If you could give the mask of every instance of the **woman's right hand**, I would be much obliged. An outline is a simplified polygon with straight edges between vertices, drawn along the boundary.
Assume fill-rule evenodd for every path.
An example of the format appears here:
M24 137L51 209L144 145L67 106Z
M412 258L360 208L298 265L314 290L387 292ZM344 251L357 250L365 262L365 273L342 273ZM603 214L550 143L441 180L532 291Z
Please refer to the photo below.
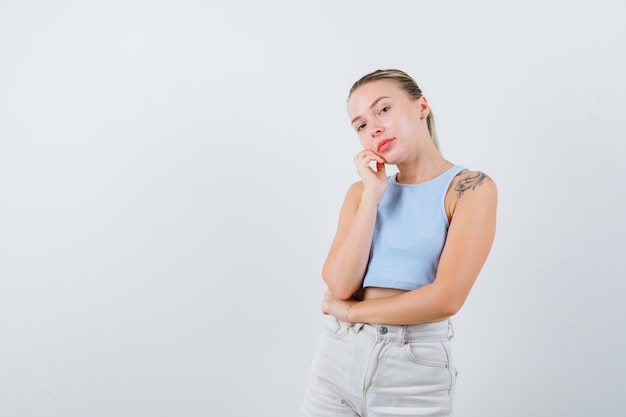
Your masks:
M379 155L369 150L365 150L358 153L354 159L357 171L363 182L364 188L363 193L363 197L370 197L378 204L381 200L383 195L387 188L388 184L385 166L385 160ZM370 165L371 160L372 161L376 162L376 171Z

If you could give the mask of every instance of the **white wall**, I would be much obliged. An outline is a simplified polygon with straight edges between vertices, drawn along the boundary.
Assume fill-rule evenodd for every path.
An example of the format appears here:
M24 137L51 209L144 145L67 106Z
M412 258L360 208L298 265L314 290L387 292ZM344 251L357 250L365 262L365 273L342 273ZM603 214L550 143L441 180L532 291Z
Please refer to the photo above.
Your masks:
M275 1L220 2L127 0L102 2L3 1L0 5L0 416L296 416L320 328L321 266L332 237L344 191L357 178L350 159L360 149L344 112L347 90L356 78L376 68L398 67L415 76L434 107L443 151L448 159L486 172L499 184L499 226L494 249L469 299L456 320L455 351L460 372L456 409L459 416L613 416L622 393L625 370L623 239L625 232L624 126L626 7L622 1L560 2Z

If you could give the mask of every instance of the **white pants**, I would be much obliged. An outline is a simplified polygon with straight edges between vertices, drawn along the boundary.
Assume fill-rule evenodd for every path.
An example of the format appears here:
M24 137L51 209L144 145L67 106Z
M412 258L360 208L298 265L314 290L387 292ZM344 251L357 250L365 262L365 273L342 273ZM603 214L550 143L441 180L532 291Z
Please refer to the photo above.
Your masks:
M301 417L340 417L427 416L451 416L456 382L456 370L451 357L450 340L453 335L451 322L447 320L441 322L407 326L373 325L362 323L346 323L329 316L326 321L321 339L311 367Z

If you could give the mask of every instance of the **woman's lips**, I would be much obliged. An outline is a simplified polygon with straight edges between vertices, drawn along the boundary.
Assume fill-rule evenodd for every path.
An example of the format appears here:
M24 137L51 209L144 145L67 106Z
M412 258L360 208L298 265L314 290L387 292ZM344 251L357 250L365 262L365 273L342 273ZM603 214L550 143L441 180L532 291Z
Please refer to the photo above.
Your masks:
M378 145L378 152L384 152L390 148L391 146L391 144L394 139L392 138L388 139L385 139L381 141Z

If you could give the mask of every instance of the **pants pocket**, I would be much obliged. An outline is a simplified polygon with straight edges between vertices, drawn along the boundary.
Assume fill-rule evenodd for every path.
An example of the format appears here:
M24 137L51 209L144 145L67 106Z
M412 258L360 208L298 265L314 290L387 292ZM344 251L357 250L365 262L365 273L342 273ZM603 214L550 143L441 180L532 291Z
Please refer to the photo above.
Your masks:
M349 329L349 324L342 322L335 318L331 316L327 317L322 330L323 334L332 338L339 339L344 337L348 333Z
M409 341L404 347L406 355L411 361L421 365L442 368L448 368L450 364L448 351L444 345L444 341Z
M443 340L439 341L416 341L405 344L405 350L407 355L412 362L429 367L442 369L441 373L437 373L441 377L441 382L447 389L450 400L454 400L456 393L456 384L458 372L454 363L451 350L451 345L449 340Z

